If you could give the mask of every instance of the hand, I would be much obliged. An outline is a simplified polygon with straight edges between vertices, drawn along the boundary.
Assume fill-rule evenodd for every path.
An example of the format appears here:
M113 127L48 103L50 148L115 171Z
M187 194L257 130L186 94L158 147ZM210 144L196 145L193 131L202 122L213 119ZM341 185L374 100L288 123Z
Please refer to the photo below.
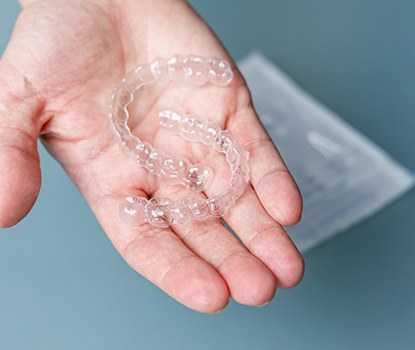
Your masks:
M273 298L276 289L295 286L303 276L303 260L281 225L293 225L300 220L302 204L298 189L269 137L260 123L251 104L249 92L240 74L236 72L233 82L227 88L186 86L178 97L169 87L147 89L138 102L144 117L133 132L158 147L187 156L193 163L214 161L218 154L181 140L172 144L170 136L155 128L156 113L161 107L182 105L186 112L217 121L222 127L231 129L237 142L250 151L251 184L244 195L224 218L243 242L244 246L224 227L220 220L189 224L169 229L159 229L146 224L134 229L119 219L118 206L126 194L177 197L186 195L185 190L153 183L142 168L122 154L108 120L108 108L112 90L127 71L139 63L148 62L156 57L193 54L230 60L225 50L209 28L183 0L118 0L26 1L0 66L0 227L7 227L15 224L29 212L37 197L41 180L37 141L39 136L47 149L62 165L84 196L117 250L131 267L183 304L200 312L215 312L224 308L230 296L239 303L259 306ZM204 196L216 193L221 181L216 181ZM217 174L225 169L215 169Z

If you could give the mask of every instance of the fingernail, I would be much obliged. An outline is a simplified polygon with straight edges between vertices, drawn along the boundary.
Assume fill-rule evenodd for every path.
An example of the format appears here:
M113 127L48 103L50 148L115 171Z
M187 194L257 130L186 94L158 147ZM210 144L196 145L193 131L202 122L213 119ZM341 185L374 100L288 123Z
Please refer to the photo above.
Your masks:
M215 315L219 313L225 309L227 307L223 308L214 312L211 312L208 314Z
M270 303L272 301L270 300L269 300L264 303L258 306L259 307L263 307Z

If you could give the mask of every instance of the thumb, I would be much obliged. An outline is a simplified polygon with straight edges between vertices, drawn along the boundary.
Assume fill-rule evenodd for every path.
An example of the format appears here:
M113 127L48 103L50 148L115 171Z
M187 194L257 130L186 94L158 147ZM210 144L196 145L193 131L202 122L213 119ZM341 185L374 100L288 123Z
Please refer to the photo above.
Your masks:
M42 125L40 116L43 111L44 103L28 80L10 64L3 59L0 63L0 228L13 226L26 216L34 204L39 193L41 181L41 175L38 150L37 149L37 141Z

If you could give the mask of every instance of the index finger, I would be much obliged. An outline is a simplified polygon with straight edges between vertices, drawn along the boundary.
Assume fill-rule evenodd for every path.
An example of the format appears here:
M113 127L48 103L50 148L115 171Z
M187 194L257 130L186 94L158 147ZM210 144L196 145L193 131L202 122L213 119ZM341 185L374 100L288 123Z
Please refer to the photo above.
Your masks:
M270 137L261 123L252 106L250 94L248 88L244 87L241 93L241 98L240 107L237 113L229 117L227 127L231 130L239 144L249 152L250 178L251 183L268 214L280 224L286 226L294 225L301 219L302 205L302 200L301 195L296 183L290 173Z

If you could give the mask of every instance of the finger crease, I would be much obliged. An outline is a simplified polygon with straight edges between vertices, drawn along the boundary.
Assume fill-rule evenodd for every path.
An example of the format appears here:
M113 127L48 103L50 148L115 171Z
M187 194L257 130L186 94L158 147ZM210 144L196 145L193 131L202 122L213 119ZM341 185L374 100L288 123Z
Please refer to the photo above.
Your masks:
M187 244L191 242L193 240L198 237L207 235L213 232L219 228L215 227L207 229L201 229L196 226L195 226L187 230L185 234L180 236L181 239Z
M236 256L245 255L247 251L243 250L235 250L220 261L216 264L213 266L220 272L222 272L225 265L228 262L234 257Z
M251 250L251 248L253 245L255 240L264 233L273 229L276 229L276 225L274 224L270 224L268 225L267 225L254 232L248 239L246 244L249 250Z
M163 232L164 232L164 230L159 228L149 228L147 229L142 231L130 240L127 243L121 251L121 255L127 260L133 246L134 246L139 242L143 242L148 239L153 237Z
M254 138L246 142L241 145L243 148L248 150L255 149L268 146L271 143L273 145L269 138L263 137L257 137L259 138Z
M276 168L269 171L268 171L263 175L262 175L258 181L255 181L255 179L252 179L251 181L255 188L257 189L264 180L272 175L279 173L283 173L287 175L290 175L289 171L285 168L280 169Z
M194 255L184 255L179 258L173 263L169 265L159 278L159 281L158 281L160 285L163 285L165 280L168 275L168 274L185 261L188 260L196 260L197 262L198 258Z

